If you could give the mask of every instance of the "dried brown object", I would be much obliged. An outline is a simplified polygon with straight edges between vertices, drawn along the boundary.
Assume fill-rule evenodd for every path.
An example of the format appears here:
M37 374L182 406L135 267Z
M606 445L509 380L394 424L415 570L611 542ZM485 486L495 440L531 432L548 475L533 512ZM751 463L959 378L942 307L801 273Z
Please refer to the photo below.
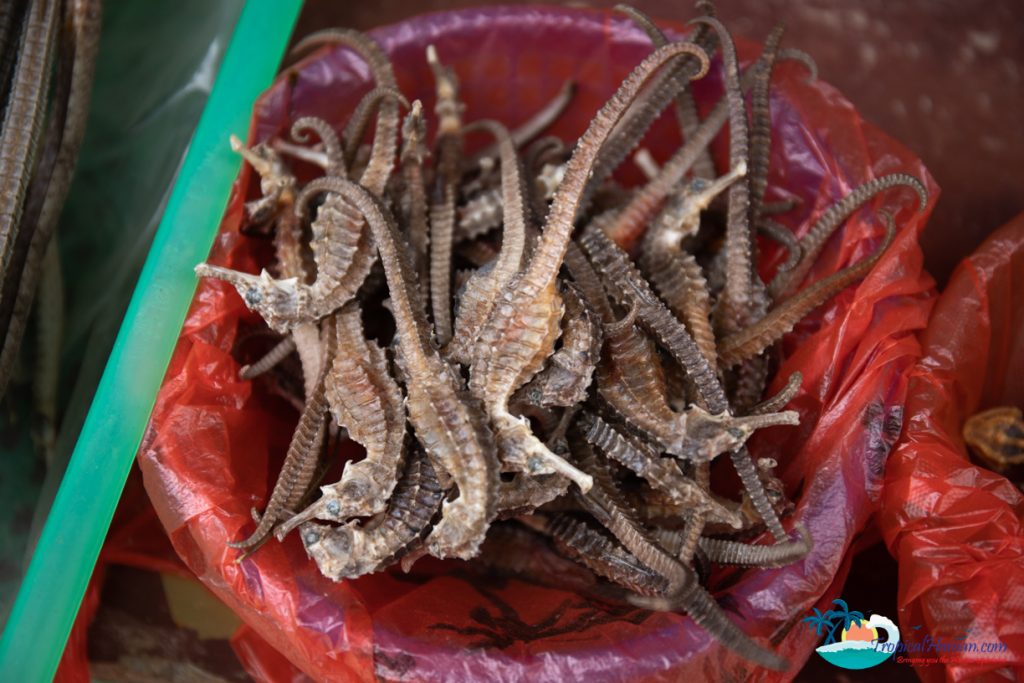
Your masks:
M789 250L791 263L778 282L797 277L849 211L883 188L917 182L904 176L881 178L840 202L803 241L765 217L783 207L764 203L770 135L767 128L771 65L788 55L774 32L762 58L741 75L728 32L712 17L701 18L694 42L668 42L644 16L626 9L648 32L657 48L629 75L577 142L539 139L521 159L517 147L565 104L555 100L514 134L497 121L464 121L457 76L429 52L437 87L437 135L427 141L428 114L414 101L401 131L401 174L371 173L377 149L396 134L378 119L386 106L405 100L383 82L360 103L340 139L317 120L304 120L291 135L298 144L272 140L249 153L266 168L264 194L252 207L275 222L279 275L295 272L293 285L262 275L256 296L282 299L258 310L300 345L296 332L323 319L335 343L325 361L324 393L336 426L366 448L366 457L346 463L340 482L322 487L319 500L263 524L281 536L294 526L323 573L337 580L383 569L401 559L404 568L423 555L469 559L477 555L495 521L526 526L595 575L592 584L639 606L686 611L723 643L759 664L780 669L785 663L734 626L701 583L709 563L778 567L802 559L813 543L802 528L786 529L784 519L793 510L771 459L754 459L744 445L758 428L797 424L798 414L784 409L800 388L798 374L776 395L765 399L771 347L804 314L869 271L888 240L868 258L785 299L758 279L755 231L767 233ZM631 194L608 179L661 111L675 100L687 142ZM727 95L701 122L681 89L707 71L715 42L723 47ZM322 264L342 279L350 277L365 243L382 265L343 301L318 288ZM737 500L726 499L711 482L710 462L727 452L744 488ZM315 163L325 174L299 188L269 150ZM717 179L706 148L728 120L731 144L729 169ZM369 154L356 143L375 107L380 110ZM754 88L752 140L744 142L747 114L741 91ZM496 139L482 153L472 153L480 129ZM525 560L500 564L511 572L542 565ZM286 342L266 362L291 352Z
M1013 467L1024 465L1024 417L1020 408L1007 406L993 408L974 415L965 422L963 429L963 437L971 451L989 467L998 472L1005 472Z

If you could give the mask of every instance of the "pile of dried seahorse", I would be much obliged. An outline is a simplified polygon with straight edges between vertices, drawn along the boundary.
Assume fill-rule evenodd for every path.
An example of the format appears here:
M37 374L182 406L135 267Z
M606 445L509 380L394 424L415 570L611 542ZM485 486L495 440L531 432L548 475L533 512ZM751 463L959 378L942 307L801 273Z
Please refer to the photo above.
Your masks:
M3 111L0 132L0 343L0 397L7 390L35 296L39 301L36 315L39 343L35 358L34 393L39 447L49 461L56 438L57 386L63 300L59 258L54 232L65 199L85 129L100 31L101 0L5 0L0 3L0 107Z
M517 523L613 585L609 590L639 606L685 611L723 643L765 667L786 664L740 631L701 584L707 562L771 568L799 560L812 544L800 524L788 532L779 517L791 509L769 459L754 460L744 444L759 427L797 424L797 413L782 410L800 386L796 375L779 394L762 401L777 341L807 313L867 273L894 236L892 220L873 255L801 290L797 288L834 230L870 197L895 186L910 187L925 204L925 189L918 180L900 173L870 180L829 209L801 240L769 217L792 207L764 202L770 143L769 90L773 65L780 58L810 60L799 51L779 49L780 29L770 34L761 58L741 74L731 37L706 8L688 42L669 41L646 17L621 7L648 32L656 48L622 83L574 144L539 135L571 98L571 87L516 132L493 120L465 122L457 77L432 47L425 54L436 80L437 132L428 151L424 107L399 93L391 65L375 42L353 31L331 30L308 37L297 49L341 43L364 58L377 84L358 104L341 136L319 118L299 118L285 137L247 148L231 142L261 177L262 198L246 204L246 226L274 226L275 272L252 275L201 263L196 273L228 282L282 339L265 357L241 370L245 379L266 373L296 352L304 385L301 414L282 471L251 536L231 546L245 550L295 529L322 573L337 581L422 557L473 558L495 522ZM632 153L654 119L670 104L676 110L685 143L659 168L642 158L651 180L631 191L617 185L611 174ZM315 489L326 447L342 431L365 448L365 457L345 463L340 481ZM717 47L727 95L702 121L687 84L705 75ZM711 490L709 463L726 452L743 484L742 501L729 500ZM757 277L756 233L780 242L790 257L767 286ZM729 121L729 168L717 176L707 145ZM285 158L319 166L324 174L300 187ZM493 138L482 152L467 154L467 140ZM367 127L375 119L373 143L363 144ZM766 529L769 543L748 543ZM743 91L752 91L749 123Z

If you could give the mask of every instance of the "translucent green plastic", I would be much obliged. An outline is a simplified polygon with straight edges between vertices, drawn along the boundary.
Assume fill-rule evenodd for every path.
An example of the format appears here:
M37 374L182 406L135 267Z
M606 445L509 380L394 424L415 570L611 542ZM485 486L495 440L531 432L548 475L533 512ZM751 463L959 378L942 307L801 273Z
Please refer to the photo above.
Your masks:
M146 425L148 417L197 283L192 268L207 256L241 162L227 144L228 131L245 136L254 100L274 77L301 6L301 0L248 0L236 27L206 107L198 125L86 419L0 642L0 681L49 681L55 672Z

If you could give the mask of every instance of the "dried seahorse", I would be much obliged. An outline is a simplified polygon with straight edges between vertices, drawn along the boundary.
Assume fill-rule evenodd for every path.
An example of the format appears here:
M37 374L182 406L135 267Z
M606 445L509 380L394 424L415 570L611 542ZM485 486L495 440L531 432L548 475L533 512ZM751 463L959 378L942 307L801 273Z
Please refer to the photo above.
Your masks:
M746 163L742 161L727 173L713 180L695 179L685 183L681 189L675 190L644 234L641 259L650 257L654 253L669 251L677 253L683 249L684 240L695 237L699 231L701 215L716 197L746 175L747 171Z
M700 123L699 115L693 95L689 88L683 87L674 95L676 115L683 141L691 139ZM649 37L654 48L660 48L668 42L667 37L648 15L637 9L628 5L621 4L615 6L615 10L629 16ZM715 168L709 152L706 148L700 155L693 165L693 174L695 178L709 179L715 177ZM705 36L705 30L701 26L691 40L701 46L710 53L713 46ZM686 83L680 83L682 87Z
M326 373L322 372L311 392L307 396L306 402L291 441L281 470L262 516L253 509L252 515L258 526L249 537L241 541L227 543L230 548L249 549L263 542L277 523L293 515L298 504L305 496L312 480L323 444L328 406L325 390ZM335 340L333 332L328 332L324 363L328 362L335 351Z
M397 88L391 85L378 85L363 96L348 121L342 134L343 146L343 154L346 165L350 170L355 162L358 149L362 143L367 128L376 108L383 106L386 101L390 100L409 109L408 101Z
M749 141L749 200L748 218L750 226L759 226L762 216L764 196L767 185L771 147L771 118L769 93L771 77L784 27L777 25L769 34L764 44L761 57L756 68L755 79L751 95L751 125Z
M247 149L237 137L231 136L231 145L259 174L263 197L245 204L245 224L262 224L275 223L274 242L279 277L293 277L304 282L308 279L302 253L301 229L293 211L296 180L284 164L274 148L263 143ZM303 366L306 394L310 392L318 376L321 352L319 336L315 325L309 322L294 334L287 334L285 338L298 347ZM267 371L289 355L282 345L272 350L263 359L241 369L240 377L248 379Z
M198 275L226 280L236 288L248 307L260 313L271 327L283 332L300 323L312 322L334 311L353 297L365 280L375 260L375 255L361 215L335 198L328 195L313 222L313 252L317 267L316 280L310 285L291 278L276 280L264 272L257 276L205 264L195 267ZM391 98L385 98L379 105L375 135L369 161L359 180L360 184L377 196L383 195L397 152L398 104ZM354 50L367 62L378 85L397 90L394 74L387 57L373 40L355 31L332 29L310 35L296 46L295 52L324 43L341 43ZM304 218L305 205L297 205L298 218Z
M300 535L307 552L325 576L335 581L358 577L384 568L415 550L430 532L438 517L444 494L429 459L421 454L414 453L406 466L382 519L371 528L363 528L356 520L336 527L307 522L300 527Z
M922 182L913 176L902 173L893 173L867 181L855 188L840 200L831 205L821 216L810 230L800 241L802 256L800 262L791 270L778 274L769 285L769 292L776 300L801 282L816 262L821 251L835 229L865 203L878 194L892 188L904 186L911 188L917 195L919 200L919 210L923 211L927 205L928 193Z
M339 178L322 178L309 182L298 200L300 206L314 194L325 190L337 193L362 213L370 227L380 255L391 299L391 310L396 324L400 366L406 381L408 417L436 469L444 471L458 490L458 497L444 502L442 518L426 540L429 552L435 556L469 558L475 554L493 516L498 476L494 445L479 409L462 388L462 381L451 366L440 357L430 340L429 329L417 290L414 273L406 250L399 246L398 232L393 218L379 200L359 185Z
M786 385L775 395L756 405L751 408L750 414L764 414L778 411L784 407L793 399L800 388L803 378L802 373L797 371L791 374L787 381Z
M454 240L458 242L475 239L501 226L503 217L502 194L501 188L490 188L475 195L463 204L457 207L457 220Z
M771 545L759 545L721 539L703 538L699 539L699 545L712 563L735 565L750 567L782 567L803 559L813 546L809 532L803 524L797 524L795 528L797 532L797 539Z
M251 219L261 213L267 216L258 220L275 220L274 245L279 277L292 280L303 286L308 282L309 276L302 254L302 230L295 206L296 179L285 167L276 151L266 145L258 145L251 149L245 147L238 138L231 136L231 145L253 168L260 176L262 198L245 205ZM278 328L292 339L302 364L305 391L308 396L319 376L322 353L318 327L312 322L303 322ZM340 163L340 151L335 141L330 140L333 133L326 122L310 117L305 117L296 121L291 132L299 140L306 130L313 130L325 141L324 152L329 164ZM284 352L274 354L276 349L255 364L262 373L287 356ZM252 375L253 371L250 367L247 374Z
M578 404L585 399L599 359L603 336L595 314L580 298L570 285L566 283L562 296L565 303L565 315L562 321L562 344L550 357L542 370L529 382L518 390L514 396L513 401L520 397L538 405L547 407L554 406L568 407Z
M666 442L675 439L679 415L669 408L664 375L656 349L650 339L635 326L636 311L634 306L622 320L604 326L605 343L596 376L598 390L603 399L631 424L667 448Z
M346 166L341 143L334 129L325 120L312 116L305 116L295 120L292 125L291 130L292 139L301 144L309 143L308 131L315 133L320 140L323 157L323 167L327 175L344 175Z
M670 195L677 192L684 175L689 171L700 154L715 137L725 121L727 111L726 107L716 107L700 125L689 140L664 164L655 178L636 192L625 207L619 211L604 229L611 239L628 251L632 251L658 210ZM732 166L726 184L736 177L741 176L746 172L745 162L741 160Z
M596 116L579 142L554 200L541 237L524 272L506 286L483 330L470 370L470 388L486 405L489 418L498 432L521 444L526 465L533 474L558 472L570 478L586 491L591 484L590 479L546 448L530 431L529 427L507 411L508 400L512 393L536 373L553 348L563 307L555 286L556 278L572 232L573 224L590 171L602 144L617 121L649 76L668 60L677 55L687 53L697 56L703 65L698 77L706 71L706 55L692 44L678 43L660 49L638 66Z
M411 257L420 282L425 283L429 275L427 258L429 235L428 208L424 175L424 164L428 153L426 147L426 125L421 102L417 99L412 105L402 125L401 173L404 183L402 197L407 204L405 225L407 239L411 252Z
M707 71L702 62L698 64L692 56L682 55L671 63L653 79L646 92L637 98L613 130L595 162L590 180L581 201L583 208L588 207L594 194L643 138L650 126L676 94L686 87L688 82L703 77L697 71ZM713 54L714 36L699 26L693 37L692 43L706 56ZM656 51L662 47L656 45Z
M773 670L784 671L790 666L785 659L759 645L742 631L732 622L710 594L700 584L695 572L690 571L687 583L671 596L667 597L636 595L630 597L630 603L653 610L665 611L684 610L700 626L715 637L718 642L750 661Z
M629 205L621 211L613 227L607 228L611 237L621 246L631 252L645 229L649 218L668 194L676 191L684 175L691 170L702 154L706 153L706 147L717 135L730 115L728 98L724 98L714 106L705 119L685 141L683 146L660 168L658 175L632 198ZM756 63L744 71L739 84L742 92L746 92L753 86L756 75L764 60L764 55Z
M520 473L508 482L503 481L499 484L497 510L499 518L511 518L525 513L529 513L564 494L567 490L570 483L568 479L559 475L546 475L535 477Z
M618 462L648 482L651 487L664 493L668 500L688 511L704 510L714 521L739 527L740 519L734 511L698 487L696 483L682 474L675 460L663 458L653 449L642 442L619 431L601 416L589 411L583 411L578 421L581 437L609 458Z
M609 472L593 455L585 450L581 464L594 476L595 484L591 492L576 495L585 506L619 541L641 563L667 579L665 594L653 600L644 599L651 596L637 595L631 601L639 605L662 604L686 611L696 623L713 635L718 641L749 659L771 668L782 669L787 664L775 654L757 644L732 623L710 595L701 586L694 570L667 553L649 537L627 508L619 502Z
M246 381L254 379L270 370L296 350L296 343L294 337L288 336L282 339L269 351L262 357L253 363L242 366L239 371L239 378Z
M349 302L334 316L337 341L337 351L327 373L325 389L330 409L339 425L347 430L348 437L366 448L366 455L362 460L347 463L339 482L321 487L322 497L312 505L280 526L275 534L279 539L301 523L313 519L343 522L354 517L368 517L383 511L394 487L403 458L406 417L402 393L389 372L387 359L383 350L372 340L366 338L362 323L362 312L357 302Z
M261 143L249 148L236 136L231 135L229 139L232 150L240 155L260 175L261 198L245 202L243 225L263 225L285 219L287 209L291 209L294 203L294 195L297 182L282 160L277 146ZM296 265L285 264L283 270L294 270L299 273L303 267L300 260ZM297 246L293 248L297 257L299 237L288 233L287 238ZM279 242L281 238L275 232L275 239ZM278 252L278 262L281 263L281 254ZM281 229L288 232L289 225Z
M526 236L526 210L521 172L512 139L506 128L496 121L483 120L466 127L467 133L477 129L485 130L498 138L501 163L501 179L504 225L502 233L501 251L493 263L476 271L466 284L460 297L454 336L443 352L447 357L463 364L469 364L481 328L487 320L494 306L497 295L522 268Z
M729 173L711 183L701 180L693 181L665 207L645 235L639 263L644 272L673 313L681 319L712 366L717 364L714 333L711 326L711 303L706 281L700 267L692 255L682 250L683 239L695 236L699 227L701 213L721 191L741 177L745 171L745 165L741 164Z
M755 294L753 259L753 239L749 219L749 185L744 182L729 186L725 244L726 262L726 275L725 286L716 305L716 327L730 333L748 324L754 318ZM715 18L697 18L692 23L705 24L713 28L718 36L722 51L726 93L729 113L729 167L734 169L741 164L746 165L749 151L747 115L740 83L739 67L734 44L726 28Z
M2 259L0 272L6 272L11 250L14 242L43 126L49 84L61 3L54 0L36 0L27 10L23 35L12 81L10 93L3 117L0 147L3 151L0 161L0 255Z
M880 212L886 222L886 233L881 244L870 256L827 277L802 290L773 309L763 318L734 334L723 339L719 345L720 361L723 367L731 367L760 353L788 333L799 320L840 291L865 276L878 261L895 237L895 227L891 214Z
M580 467L589 473L594 478L595 486L585 494L574 490L574 495L583 508L589 512L618 539L621 544L643 564L667 579L666 592L673 592L686 582L688 569L663 551L652 541L632 510L619 494L606 463L584 442L577 441L573 446L573 454Z
M801 259L802 251L799 242L795 236L788 228L773 220L762 216L756 226L758 233L771 239L783 247L786 252L786 260L778 266L778 272L786 272L793 269Z
M514 146L518 149L538 136L555 122L568 107L577 90L575 81L567 80L553 98L544 106L523 123L513 128L510 133ZM491 157L498 153L497 142L483 149L473 156L476 163L481 159Z
M434 75L437 94L435 112L438 116L436 177L434 194L430 206L430 300L438 344L446 345L452 336L452 325L450 303L452 248L455 220L455 207L462 155L462 111L464 106L459 99L458 80L453 70L441 64L434 45L427 47L427 60Z
M629 305L635 310L637 319L654 337L686 370L696 383L706 408L702 409L698 406L694 416L699 416L699 431L713 431L716 424L727 429L747 430L740 418L730 417L728 413L728 402L714 371L684 327L655 295L648 284L629 260L626 254L607 238L602 231L588 227L580 240L581 245L591 258L610 292L624 305ZM755 429L775 424L796 424L797 414L787 411L763 416L770 419L751 428Z
M639 321L686 370L698 390L698 406L720 419L728 419L728 400L715 372L684 327L654 294L649 285L630 262L626 254L607 238L602 231L587 229L579 242L593 261L609 286L615 289L615 295L628 305L636 301ZM741 446L730 452L730 458L748 494L777 540L784 540L785 533L773 509L745 446ZM799 417L790 411L774 414L780 424L795 424ZM738 443L742 444L749 435L736 434L743 437Z
M540 514L518 517L519 521L529 528L552 538L559 551L582 564L595 573L632 591L642 594L658 595L663 593L667 585L666 578L642 564L633 555L602 533L589 522L565 513Z

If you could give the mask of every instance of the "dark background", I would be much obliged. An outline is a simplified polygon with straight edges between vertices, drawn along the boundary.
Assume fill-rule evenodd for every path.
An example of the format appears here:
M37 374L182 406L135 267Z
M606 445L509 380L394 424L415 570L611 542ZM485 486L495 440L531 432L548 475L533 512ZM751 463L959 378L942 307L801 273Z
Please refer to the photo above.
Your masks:
M1024 209L1024 26L1024 3L1019 0L811 0L800 2L777 0L719 0L716 4L720 18L734 33L759 42L778 21L786 26L785 44L803 49L817 61L820 78L837 87L866 118L922 157L943 191L922 239L927 267L941 286L959 261L975 249L987 235ZM308 0L294 35L299 37L324 26L342 26L366 30L425 12L493 4L528 4L482 0L380 0L373 3ZM884 547L878 542L856 557L843 595L855 609L896 617L897 567ZM797 681L917 681L910 666L890 663L865 671L840 671L813 655ZM692 1L633 0L632 4L655 18L684 22L695 15ZM615 0L589 2L551 2L546 4L603 7L615 6Z

